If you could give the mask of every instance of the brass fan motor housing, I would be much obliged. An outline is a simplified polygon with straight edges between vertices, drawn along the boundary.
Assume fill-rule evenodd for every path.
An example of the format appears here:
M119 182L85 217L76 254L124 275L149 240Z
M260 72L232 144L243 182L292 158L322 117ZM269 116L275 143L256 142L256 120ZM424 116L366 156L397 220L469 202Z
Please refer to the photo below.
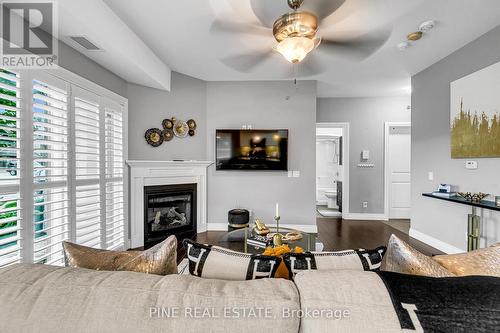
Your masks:
M302 4L304 0L287 0L287 2L290 8L294 9L292 10L297 10Z
M280 42L288 38L295 37L303 37L314 38L316 35L318 27L318 20L316 16L309 12L304 11L300 12L293 12L282 15L278 20L276 20L273 26L273 33L276 40Z

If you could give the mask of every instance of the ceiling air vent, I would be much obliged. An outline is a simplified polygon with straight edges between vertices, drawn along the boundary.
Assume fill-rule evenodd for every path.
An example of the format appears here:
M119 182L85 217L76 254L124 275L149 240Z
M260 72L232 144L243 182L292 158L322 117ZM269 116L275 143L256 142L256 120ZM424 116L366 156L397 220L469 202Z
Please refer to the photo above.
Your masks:
M85 37L81 36L70 36L71 39L85 49L89 51L100 51L101 49Z

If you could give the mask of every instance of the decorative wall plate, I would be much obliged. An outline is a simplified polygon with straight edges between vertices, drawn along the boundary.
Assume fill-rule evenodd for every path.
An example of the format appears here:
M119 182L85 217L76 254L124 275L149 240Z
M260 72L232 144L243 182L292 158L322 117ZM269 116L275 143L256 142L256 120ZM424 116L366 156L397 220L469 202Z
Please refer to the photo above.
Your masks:
M197 125L195 121L196 120L190 119L187 122L187 124L190 130L196 130Z
M170 129L166 129L164 130L163 130L162 134L164 141L170 141L174 138L174 134L172 130Z
M165 119L162 121L162 125L164 129L172 129L174 124L172 123L174 122L170 119Z
M148 144L154 147L158 147L162 144L164 139L161 130L157 128L150 128L152 129L148 129L145 133L145 138Z
M186 137L188 135L189 127L186 122L181 120L176 120L178 121L174 122L174 126L173 130L176 137L182 138Z

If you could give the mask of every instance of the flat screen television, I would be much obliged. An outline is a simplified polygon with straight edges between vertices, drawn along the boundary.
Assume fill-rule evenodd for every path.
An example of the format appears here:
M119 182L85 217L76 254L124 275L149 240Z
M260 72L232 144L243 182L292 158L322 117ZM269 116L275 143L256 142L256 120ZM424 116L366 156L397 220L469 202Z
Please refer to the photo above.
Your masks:
M248 130L220 129L216 131L216 170L248 170L287 171L288 167L288 129L258 130Z

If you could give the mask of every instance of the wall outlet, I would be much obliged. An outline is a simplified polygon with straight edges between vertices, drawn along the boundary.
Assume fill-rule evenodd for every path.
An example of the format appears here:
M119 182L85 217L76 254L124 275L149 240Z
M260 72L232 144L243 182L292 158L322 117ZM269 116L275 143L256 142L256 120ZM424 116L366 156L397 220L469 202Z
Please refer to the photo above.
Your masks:
M293 171L288 171L288 177L291 178L293 177Z
M470 161L466 161L465 164L466 169L469 169L473 170L478 168L478 162L473 160L468 160Z
M362 203L362 207L364 208L368 208L368 201L367 203L366 201Z
M428 179L429 181L433 181L434 179L434 175L432 171L428 172Z
M293 171L293 177L295 178L299 178L300 176L300 171Z

